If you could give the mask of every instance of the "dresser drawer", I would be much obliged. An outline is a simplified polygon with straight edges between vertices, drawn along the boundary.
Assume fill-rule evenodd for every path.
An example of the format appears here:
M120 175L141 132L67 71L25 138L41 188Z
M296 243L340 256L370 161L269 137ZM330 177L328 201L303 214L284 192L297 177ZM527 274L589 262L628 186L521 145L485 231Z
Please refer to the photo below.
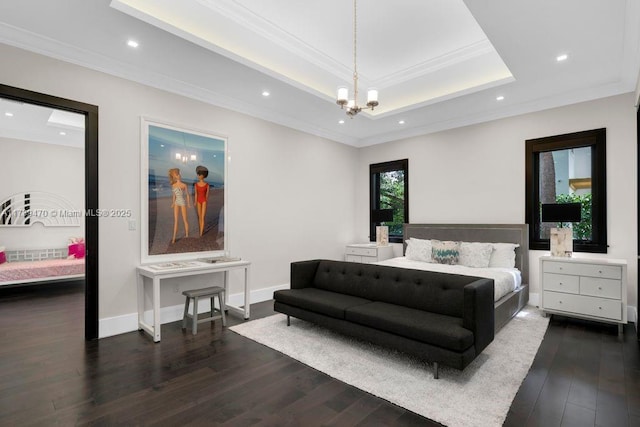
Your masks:
M621 266L567 262L545 261L543 264L543 273L551 273L575 275L616 279L621 279L622 275L622 270Z
M361 256L353 255L345 255L345 261L350 262L362 262L362 258Z
M622 306L621 301L609 299L579 295L567 294L549 291L545 291L543 295L543 303L544 309L554 310L566 312L569 314L579 314L614 320L622 320Z
M543 296L543 308L546 309L557 310L572 313L578 312L579 304L577 298L579 298L579 295L570 294L548 291L544 291Z
M544 286L545 290L571 293L576 294L580 294L580 276L574 276L568 275L549 273L544 273Z
M622 277L622 269L620 266L602 265L583 265L581 271L581 275L586 276L601 278L616 279L620 280Z
M348 246L346 248L346 255L371 256L374 257L378 256L377 255L377 248L356 247Z
M585 295L593 296L616 299L622 299L622 284L621 280L607 279L592 277L580 277L580 294Z

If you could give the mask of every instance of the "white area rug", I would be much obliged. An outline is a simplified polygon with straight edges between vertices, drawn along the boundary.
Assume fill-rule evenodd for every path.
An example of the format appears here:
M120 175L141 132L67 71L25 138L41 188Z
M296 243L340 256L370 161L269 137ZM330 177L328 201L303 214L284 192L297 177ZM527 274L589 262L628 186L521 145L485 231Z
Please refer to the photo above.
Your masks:
M286 316L280 314L234 326L229 329L235 332L283 353L333 377L409 410L451 427L462 426L501 426L505 420L509 407L529 369L549 323L534 307L527 307L501 330L490 345L463 371L440 366L440 379L434 380L431 366L406 355L346 337L310 323L291 317L291 327L286 327Z

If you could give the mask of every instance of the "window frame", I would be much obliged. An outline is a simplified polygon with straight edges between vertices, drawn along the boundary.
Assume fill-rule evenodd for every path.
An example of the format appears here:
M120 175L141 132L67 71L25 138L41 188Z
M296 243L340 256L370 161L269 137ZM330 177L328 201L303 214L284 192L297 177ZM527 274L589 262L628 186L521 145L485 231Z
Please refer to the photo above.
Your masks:
M529 226L529 249L534 250L550 250L550 240L537 238L540 225L540 211L534 207L539 206L540 194L539 174L540 162L539 153L583 147L591 147L592 240L588 242L574 240L573 248L574 252L607 253L607 230L606 171L606 128L597 129L548 137L526 140L526 221Z
M381 173L402 170L404 171L404 203L403 207L404 213L404 223L409 223L409 159L397 160L373 164L369 164L370 188L370 209L369 216L370 232L369 237L372 242L376 241L376 225L373 221L374 210L380 209L380 185L379 174ZM389 234L389 243L403 243L403 235L393 235Z

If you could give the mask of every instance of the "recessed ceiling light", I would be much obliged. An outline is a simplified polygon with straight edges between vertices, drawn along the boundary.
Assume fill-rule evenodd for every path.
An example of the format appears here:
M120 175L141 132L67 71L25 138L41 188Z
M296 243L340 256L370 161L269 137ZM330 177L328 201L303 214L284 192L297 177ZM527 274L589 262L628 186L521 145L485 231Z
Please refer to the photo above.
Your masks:
M340 119L338 123L340 124L344 124L345 122L345 121L341 119L341 121Z
M263 91L262 94L262 96L266 97L270 96L270 92L267 91Z
M9 112L5 112L5 116L9 117L13 117L14 115L13 113Z
M504 96L500 95L501 96L497 96L496 99L497 101L501 101L504 100Z
M136 48L140 45L139 44L137 41L131 39L127 41L127 44L129 47Z
M67 134L65 133L67 132L61 131L60 130L59 135L64 136Z
M567 54L563 54L556 57L557 62L561 62L566 60L567 58L568 60L568 56Z
M397 123L401 125L405 124L405 121L404 120L401 120Z

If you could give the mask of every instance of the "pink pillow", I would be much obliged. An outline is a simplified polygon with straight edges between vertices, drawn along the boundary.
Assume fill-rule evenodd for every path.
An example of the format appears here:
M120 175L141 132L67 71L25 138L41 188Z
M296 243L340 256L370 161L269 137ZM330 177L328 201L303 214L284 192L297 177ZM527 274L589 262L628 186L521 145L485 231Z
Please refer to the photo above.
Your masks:
M7 261L6 258L5 249L4 247L0 247L0 264L2 264L6 262Z
M76 243L72 243L68 245L68 256L73 258L80 259L84 258L85 254L85 243L83 242L80 242Z

